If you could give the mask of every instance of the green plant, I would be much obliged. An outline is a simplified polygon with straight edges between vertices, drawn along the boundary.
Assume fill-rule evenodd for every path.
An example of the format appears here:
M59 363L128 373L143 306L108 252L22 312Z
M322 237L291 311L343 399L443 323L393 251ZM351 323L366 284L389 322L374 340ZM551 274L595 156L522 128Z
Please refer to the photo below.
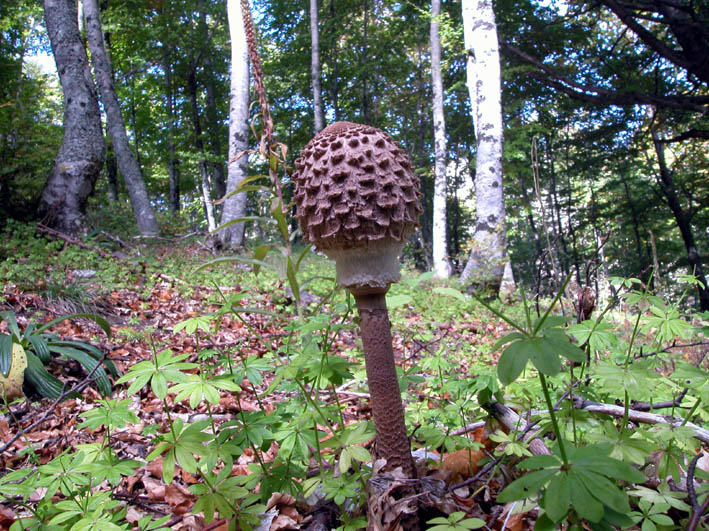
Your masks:
M115 378L119 374L112 361L106 358L100 350L92 345L78 341L60 339L57 335L47 332L51 327L63 321L78 318L86 318L95 321L110 338L110 325L102 318L95 314L73 314L59 317L39 327L29 323L21 332L13 312L1 312L0 319L7 323L9 334L0 334L0 374L7 376L11 369L13 344L21 345L26 355L27 365L24 378L42 395L53 398L60 397L64 388L62 382L46 370L44 365L51 363L53 353L62 359L72 359L78 362L96 382L98 389L105 395L111 394L111 384L103 365Z
M466 518L465 512L457 511L445 517L439 517L431 519L427 523L432 526L427 528L430 531L464 531L474 529L479 529L485 526L485 521L478 518Z

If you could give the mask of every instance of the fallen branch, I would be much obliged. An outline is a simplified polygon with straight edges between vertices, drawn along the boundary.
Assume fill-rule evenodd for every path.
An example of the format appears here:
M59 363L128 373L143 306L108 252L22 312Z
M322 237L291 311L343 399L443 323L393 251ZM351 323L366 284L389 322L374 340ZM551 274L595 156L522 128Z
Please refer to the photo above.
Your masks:
M37 223L36 227L39 232L45 234L54 238L58 238L63 240L70 244L78 246L85 249L97 252L101 257L114 259L115 257L102 249L88 245L73 237L61 232L55 230L41 223Z
M590 412L603 414L618 418L623 418L625 413L624 407L615 405L598 403L586 400L578 396L573 396L574 408ZM628 419L633 422L637 423L652 424L662 424L674 427L679 427L683 425L684 419L672 416L664 416L652 413L628 409ZM706 444L709 444L709 431L692 423L688 422L684 426L692 429L694 433L694 437Z
M524 441L528 441L529 450L535 455L551 455L551 452L542 440L538 438L539 434L538 430L532 431L534 424L529 424L510 408L497 402L491 402L483 405L483 408L487 410L494 418L509 430L515 432L522 432L527 434L523 438Z

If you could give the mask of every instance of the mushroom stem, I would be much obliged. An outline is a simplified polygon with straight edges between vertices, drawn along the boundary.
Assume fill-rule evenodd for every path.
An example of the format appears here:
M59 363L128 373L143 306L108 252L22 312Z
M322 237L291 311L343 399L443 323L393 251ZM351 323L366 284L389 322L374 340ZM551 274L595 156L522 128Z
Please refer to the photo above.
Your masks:
M375 427L376 447L376 457L385 459L387 463L385 469L391 470L400 466L406 477L414 478L414 466L404 420L404 409L399 390L392 345L391 327L385 297L388 287L376 289L368 288L351 290L355 298L360 318L360 325L371 404Z

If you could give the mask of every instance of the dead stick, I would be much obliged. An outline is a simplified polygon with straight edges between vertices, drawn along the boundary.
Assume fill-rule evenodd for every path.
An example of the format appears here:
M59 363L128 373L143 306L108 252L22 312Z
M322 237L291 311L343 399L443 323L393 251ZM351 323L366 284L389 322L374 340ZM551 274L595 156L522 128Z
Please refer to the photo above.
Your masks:
M68 235L50 228L39 222L36 226L38 231L52 237L61 239L70 244L78 246L85 249L94 251L104 258L115 258L109 253L99 248L87 245L79 240Z
M596 413L603 414L618 418L624 418L625 411L623 407L609 404L605 404L588 401L578 396L574 396L574 408ZM656 424L663 424L677 427L681 426L684 420L680 418L671 416L664 416L647 412L643 412L630 409L628 412L628 419L635 423ZM695 438L709 445L709 430L700 427L688 421L685 425L693 430Z

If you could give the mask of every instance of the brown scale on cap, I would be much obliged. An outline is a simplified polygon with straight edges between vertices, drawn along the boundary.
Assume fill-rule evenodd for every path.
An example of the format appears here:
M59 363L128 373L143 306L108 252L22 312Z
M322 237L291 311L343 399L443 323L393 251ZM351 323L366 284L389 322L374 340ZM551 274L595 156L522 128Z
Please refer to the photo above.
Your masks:
M411 164L404 150L384 132L374 127L347 122L337 122L324 129L307 144L296 161L295 183L296 218L299 220L304 237L322 251L367 246L369 242L383 240L405 241L414 231L422 209L420 205L419 179L413 174Z

